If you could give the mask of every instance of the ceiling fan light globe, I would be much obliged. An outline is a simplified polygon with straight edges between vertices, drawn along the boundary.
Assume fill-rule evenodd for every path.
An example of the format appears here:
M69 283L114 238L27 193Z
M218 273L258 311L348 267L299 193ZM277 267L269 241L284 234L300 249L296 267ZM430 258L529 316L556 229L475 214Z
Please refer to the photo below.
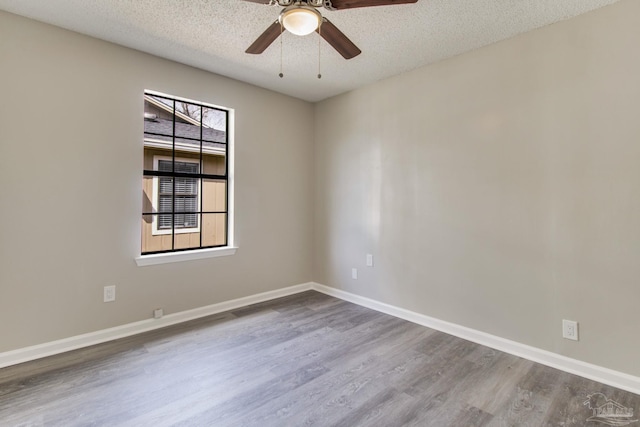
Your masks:
M315 31L320 24L321 17L319 13L313 9L302 7L296 7L289 9L284 9L280 16L280 19L285 29L296 35L302 36L307 35Z

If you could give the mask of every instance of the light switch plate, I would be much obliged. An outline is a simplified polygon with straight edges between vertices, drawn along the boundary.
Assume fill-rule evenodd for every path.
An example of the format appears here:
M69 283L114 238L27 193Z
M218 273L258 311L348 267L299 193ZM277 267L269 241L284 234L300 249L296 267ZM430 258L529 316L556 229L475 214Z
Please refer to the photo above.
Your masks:
M373 255L371 254L367 254L366 257L366 266L372 267L373 265Z

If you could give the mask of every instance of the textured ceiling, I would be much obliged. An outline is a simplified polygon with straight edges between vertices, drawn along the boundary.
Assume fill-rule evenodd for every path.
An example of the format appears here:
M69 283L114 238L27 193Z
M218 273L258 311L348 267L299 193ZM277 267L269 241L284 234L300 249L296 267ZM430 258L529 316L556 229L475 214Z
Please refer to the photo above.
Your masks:
M262 55L244 54L245 49L277 18L281 8L236 0L0 0L1 9L190 65L309 101L318 101L397 74L428 64L614 3L619 0L420 0L415 4L375 7L334 11L320 10L362 50L362 55L346 61L323 40L320 44L322 79L317 79L319 38L316 33L301 38L285 32L283 39L283 78L277 77L280 70L280 41L276 40Z

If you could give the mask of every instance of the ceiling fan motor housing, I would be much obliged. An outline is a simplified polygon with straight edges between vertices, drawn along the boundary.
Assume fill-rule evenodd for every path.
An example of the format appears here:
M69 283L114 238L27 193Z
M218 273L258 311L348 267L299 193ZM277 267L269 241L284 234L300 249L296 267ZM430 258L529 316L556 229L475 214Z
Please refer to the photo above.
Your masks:
M319 7L327 7L327 5L331 8L331 0L277 0L274 2L281 6L286 7L294 5L305 5L305 4L309 6L318 8Z

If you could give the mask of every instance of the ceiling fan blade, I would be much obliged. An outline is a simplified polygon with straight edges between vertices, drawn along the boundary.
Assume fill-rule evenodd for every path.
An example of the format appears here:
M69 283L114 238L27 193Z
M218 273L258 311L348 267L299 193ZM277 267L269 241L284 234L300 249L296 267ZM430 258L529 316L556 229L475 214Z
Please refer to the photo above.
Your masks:
M281 25L279 21L275 21L261 34L245 52L251 54L260 54L280 36L282 29Z
M323 22L317 32L335 49L346 59L350 59L360 54L361 50L345 35L334 25L326 18L323 18Z
M392 5L403 4L415 3L419 0L331 0L331 4L334 9L340 10L345 9L378 6Z

